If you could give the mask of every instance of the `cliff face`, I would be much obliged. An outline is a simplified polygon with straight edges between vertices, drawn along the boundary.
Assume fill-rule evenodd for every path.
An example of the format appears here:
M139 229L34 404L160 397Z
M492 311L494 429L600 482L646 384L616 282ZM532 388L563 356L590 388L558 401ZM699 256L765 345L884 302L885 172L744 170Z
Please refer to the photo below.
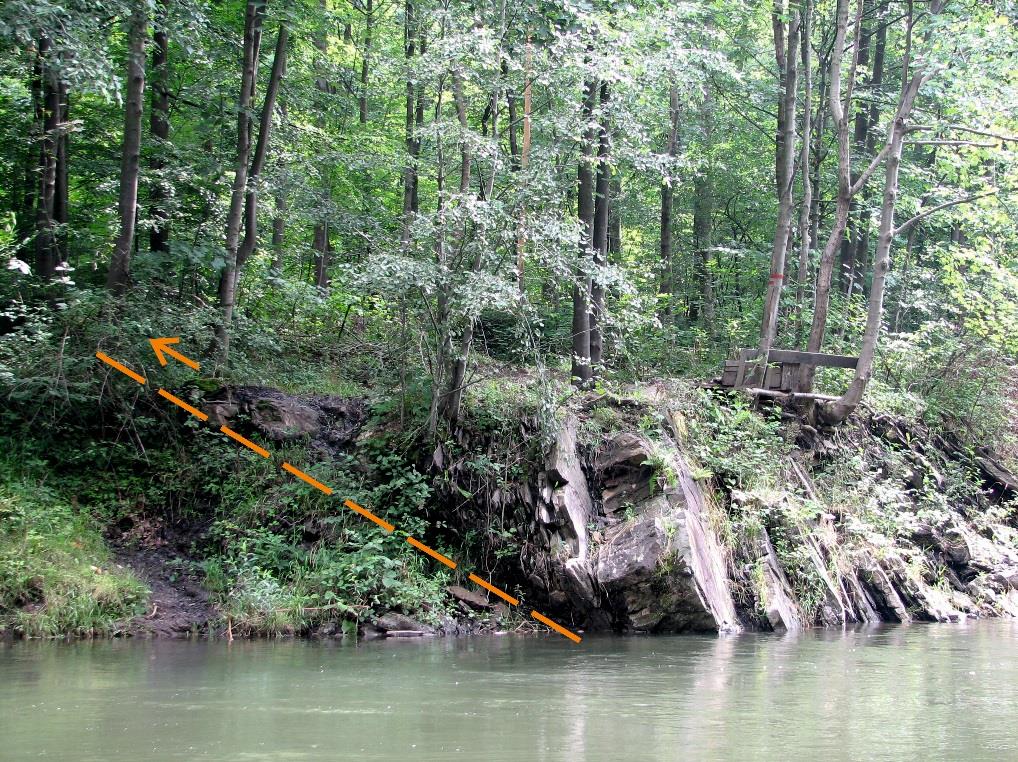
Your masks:
M967 451L957 443L888 416L872 416L835 431L816 431L788 412L782 430L787 446L759 459L759 469L780 477L768 484L732 485L696 461L708 429L690 433L698 409L677 402L669 387L643 387L630 398L587 395L573 400L558 418L552 441L544 447L532 446L541 432L523 415L510 423L518 442L529 443L528 455L470 421L427 459L435 497L426 509L447 527L441 541L455 547L458 538L474 536L474 561L504 586L574 628L628 632L740 631L878 622L957 621L968 616L1018 615L1018 531L1005 503L1014 496L1016 479L985 450ZM363 406L338 400L299 399L268 390L247 388L208 403L209 412L226 421L239 414L261 433L275 439L305 438L323 459L337 442L354 450L373 432L363 430ZM515 459L527 465L495 474L490 465ZM830 478L831 468L854 458L856 470ZM749 440L732 448L751 452L759 445ZM967 473L964 490L948 474ZM734 420L751 420L760 413L744 410ZM611 421L611 426L591 426L598 419Z
M522 501L531 519L518 573L534 598L577 627L632 632L730 631L745 629L784 629L875 622L958 621L966 617L1018 615L1018 531L1003 503L1014 496L1014 477L985 450L967 452L951 441L884 415L857 421L848 429L824 432L796 425L797 438L775 470L786 475L788 481L757 490L726 489L689 461L685 418L664 393L652 390L638 406L643 418L658 421L658 429L619 430L583 441L579 433L600 401L579 406L564 417L542 468L526 483L500 487L498 500L504 505ZM859 482L835 485L834 497L819 494L811 473L862 453ZM967 493L951 487L943 472L967 469L975 485ZM855 493L854 506L846 507L837 492Z

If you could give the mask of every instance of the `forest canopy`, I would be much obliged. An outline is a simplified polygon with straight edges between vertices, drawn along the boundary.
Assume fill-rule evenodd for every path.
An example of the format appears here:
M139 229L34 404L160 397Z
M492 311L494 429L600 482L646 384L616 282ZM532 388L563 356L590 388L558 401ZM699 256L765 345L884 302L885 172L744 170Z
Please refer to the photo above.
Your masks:
M214 346L220 376L251 374L253 356L278 355L360 364L366 377L421 403L430 433L458 421L464 388L493 371L473 361L480 356L561 372L581 388L612 381L670 375L712 376L738 348L795 349L859 356L855 373L804 373L798 390L834 392L823 417L842 421L870 393L897 392L899 404L962 420L975 433L999 429L1018 342L1018 233L1014 196L1018 180L1018 11L1012 2L860 0L683 3L351 1L292 2L167 0L45 3L12 0L0 12L0 254L4 258L2 374L13 380L29 348L88 323L145 326L172 314L180 331Z

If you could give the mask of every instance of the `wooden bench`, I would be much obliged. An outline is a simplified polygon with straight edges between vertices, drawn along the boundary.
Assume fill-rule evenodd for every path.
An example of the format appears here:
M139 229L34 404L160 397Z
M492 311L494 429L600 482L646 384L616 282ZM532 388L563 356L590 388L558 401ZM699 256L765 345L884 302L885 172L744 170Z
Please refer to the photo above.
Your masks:
M761 382L759 368L759 349L744 349L739 352L738 359L726 360L721 379L721 386L733 388L758 387L762 389L790 393L797 389L800 371L803 365L855 369L859 359L856 357L790 350L772 349L769 353L765 377Z

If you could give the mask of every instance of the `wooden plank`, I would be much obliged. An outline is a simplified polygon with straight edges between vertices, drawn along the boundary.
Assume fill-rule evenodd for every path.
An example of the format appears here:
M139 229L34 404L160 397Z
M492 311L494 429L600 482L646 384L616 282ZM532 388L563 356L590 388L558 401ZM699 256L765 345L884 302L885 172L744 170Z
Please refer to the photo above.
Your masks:
M735 387L740 387L744 385L746 368L746 361L742 360L739 364L737 368L736 378L734 384Z
M776 389L780 387L781 383L782 372L780 366L768 366L763 387L770 389Z
M797 364L789 363L783 363L781 366L781 377L780 388L784 391L791 391L793 382L794 370L799 367Z
M769 359L774 362L783 362L825 367L833 367L855 369L858 362L858 357L806 352L795 350L785 350L773 349L769 355Z
M731 387L735 385L737 374L737 369L726 369L722 375L722 386Z

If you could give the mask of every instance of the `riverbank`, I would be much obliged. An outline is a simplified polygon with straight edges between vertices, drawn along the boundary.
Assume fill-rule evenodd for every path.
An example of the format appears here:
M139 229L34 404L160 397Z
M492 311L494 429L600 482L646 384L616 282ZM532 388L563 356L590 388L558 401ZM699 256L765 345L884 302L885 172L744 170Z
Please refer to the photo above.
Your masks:
M899 415L867 411L836 430L814 427L803 413L674 379L568 395L549 414L543 400L568 390L566 383L518 373L469 388L460 427L436 448L424 448L399 421L392 397L290 393L267 387L194 384L175 390L210 416L272 449L273 460L287 459L461 563L455 572L432 562L322 496L205 429L190 429L167 414L152 431L173 438L158 445L144 428L137 434L146 458L117 442L100 447L109 434L99 425L85 421L109 463L100 482L70 464L39 460L58 477L47 490L61 510L29 500L30 478L6 487L5 528L2 628L21 635L184 637L298 636L323 638L478 634L536 628L526 615L536 606L575 630L629 632L788 630L863 622L953 621L1018 613L1018 536L1014 508L1015 478L991 453ZM473 569L523 602L512 608L466 579ZM61 613L66 599L91 608L88 615ZM44 550L51 540L74 549L74 556ZM72 595L47 581L58 577L75 589ZM11 442L7 452L25 454L25 442Z

